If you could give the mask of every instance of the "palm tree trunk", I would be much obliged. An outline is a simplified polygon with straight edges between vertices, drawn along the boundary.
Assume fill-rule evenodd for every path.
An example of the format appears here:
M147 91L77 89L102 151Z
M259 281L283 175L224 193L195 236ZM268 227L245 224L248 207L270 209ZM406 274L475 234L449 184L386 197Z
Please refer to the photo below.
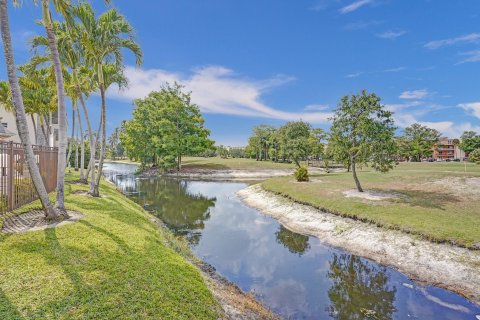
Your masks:
M90 157L89 168L92 163L95 163L95 155L96 151L95 144L95 139L91 125L90 118L89 120L88 110L85 103L82 92L78 83L77 81L76 85L76 90L80 99L80 100L84 114L85 120L87 124L88 134L89 134L90 148ZM93 169L91 177L91 191L93 191L94 187L95 176L95 172ZM89 174L88 168L85 177L85 183L88 178ZM76 71L73 72L75 72L75 76L76 82L77 80L76 75Z
M351 167L354 180L358 191L360 192L364 192L361 185L356 173L356 168L355 157L351 156Z
M11 40L7 8L7 0L0 0L0 26L8 77L11 90L13 104L15 108L15 114L18 132L23 146L30 175L36 191L39 197L47 219L58 219L59 214L53 207L50 201L38 167L36 163L35 157L30 140L28 131L27 120L22 98L21 91L16 73L13 51Z
M101 178L103 168L103 164L105 155L106 143L106 108L105 93L105 89L103 84L100 84L100 89L102 104L102 138L100 151L99 162L98 170L96 179L95 188L93 196L99 196L99 186Z
M80 133L80 143L81 149L80 154L80 181L85 181L84 169L85 159L84 140L82 123L80 114L77 109L77 114L79 127Z
M79 166L78 159L79 161L78 154L78 126L77 128L75 140L75 155L74 170L77 171L79 170Z
M70 162L72 150L72 146L74 141L75 123L75 106L73 100L72 102L72 126L71 137L68 149L67 160L67 167L70 167Z
M95 188L95 180L96 182L95 175L95 159L94 157L93 161L94 162L90 161L87 169L87 177L89 174L91 170L92 174L92 178L90 186L89 194L93 195ZM93 148L95 155L96 153L97 146L99 143L99 139L102 125L103 121L103 114L101 111L100 118L99 127L98 127L94 141Z
M32 112L30 115L33 127L33 128L35 135L35 142L33 143L38 144L37 133L37 126L35 120L34 115Z
M56 207L65 212L64 195L64 186L66 163L67 135L66 102L65 104L66 97L63 78L57 44L52 22L51 14L48 7L50 0L42 0L42 7L44 18L44 22L48 40L52 60L54 68L57 88L58 110L59 138L58 153L57 184Z

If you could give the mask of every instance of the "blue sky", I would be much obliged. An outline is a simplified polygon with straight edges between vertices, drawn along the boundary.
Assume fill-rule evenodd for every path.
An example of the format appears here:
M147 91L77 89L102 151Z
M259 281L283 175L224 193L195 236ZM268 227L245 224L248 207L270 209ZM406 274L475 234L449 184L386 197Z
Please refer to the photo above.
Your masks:
M395 112L396 122L400 129L415 122L426 124L449 136L458 136L465 130L480 130L480 2L476 0L449 1L417 0L193 0L116 0L113 4L135 26L137 39L144 52L144 65L140 68L133 67L133 57L126 52L127 74L130 81L129 88L121 92L113 88L108 93L108 131L113 130L124 119L130 118L133 106L132 99L145 96L149 91L157 89L166 81L177 81L184 84L204 113L207 127L212 130L212 136L219 144L244 145L253 126L262 123L280 125L286 121L301 119L311 122L313 126L329 129L328 119L340 98L364 89L378 94L387 107ZM21 8L9 10L17 64L29 59L27 40L33 35L44 32L34 22L41 17L41 11L27 0ZM94 122L98 121L99 99L95 95L88 101ZM0 65L0 78L6 79L4 61ZM106 10L101 1L94 1L97 11Z

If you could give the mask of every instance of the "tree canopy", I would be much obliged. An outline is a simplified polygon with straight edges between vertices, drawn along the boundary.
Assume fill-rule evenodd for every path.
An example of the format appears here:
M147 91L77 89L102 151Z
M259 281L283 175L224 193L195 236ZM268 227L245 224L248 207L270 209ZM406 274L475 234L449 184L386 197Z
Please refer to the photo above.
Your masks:
M373 93L369 95L364 89L361 94L348 96L344 96L336 110L332 119L333 123L331 129L329 141L329 149L335 159L340 162L345 162L348 155L353 175L358 191L363 192L363 190L356 174L356 165L369 165L379 172L387 172L392 169L394 163L393 158L395 153L396 147L394 140L394 134L395 128L392 116L392 112L386 110L382 104L379 97Z
M172 86L167 84L159 91L150 93L146 98L135 100L135 107L132 120L126 122L120 138L129 156L140 161L143 165L150 164L157 165L164 169L170 169L175 167L180 171L182 156L192 154L197 154L213 147L213 141L209 139L210 131L204 127L204 120L197 105L191 103L190 93L184 93L180 85L176 83Z
M472 152L477 149L480 149L480 136L477 132L473 131L465 131L462 135L460 140L461 140L459 147L463 150L468 154Z
M433 148L438 142L440 138L441 134L436 130L420 124L416 123L404 129L403 135L398 138L399 154L411 160L416 161L421 161L422 158L431 157L433 153Z

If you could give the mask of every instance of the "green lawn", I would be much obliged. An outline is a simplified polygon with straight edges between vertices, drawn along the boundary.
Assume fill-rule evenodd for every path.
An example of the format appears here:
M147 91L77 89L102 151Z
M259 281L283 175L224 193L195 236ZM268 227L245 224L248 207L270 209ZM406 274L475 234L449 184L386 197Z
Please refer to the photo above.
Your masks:
M255 159L235 158L231 158L225 159L218 157L205 158L201 157L185 157L182 161L182 167L185 169L199 169L222 170L242 170L273 169L292 169L296 166L294 164L282 163L277 163L270 161L256 161Z
M385 227L397 229L416 234L433 241L448 242L469 247L480 242L480 165L468 164L466 174L464 163L402 163L388 174L377 173L367 169L360 171L359 176L364 188L398 194L399 198L379 201L375 201L358 198L346 198L341 192L355 188L351 173L334 173L311 176L311 182L305 183L294 182L293 177L281 177L268 180L261 184L265 189L278 193L302 203L308 204L342 215L370 222Z
M86 217L79 222L47 230L22 234L0 236L0 319L190 319L217 319L217 305L197 269L170 248L172 235L156 227L143 209L117 192L113 186L103 182L101 188L102 198L93 198L71 193L80 190L87 190L87 186L72 184L66 186L66 202L69 209L82 212Z

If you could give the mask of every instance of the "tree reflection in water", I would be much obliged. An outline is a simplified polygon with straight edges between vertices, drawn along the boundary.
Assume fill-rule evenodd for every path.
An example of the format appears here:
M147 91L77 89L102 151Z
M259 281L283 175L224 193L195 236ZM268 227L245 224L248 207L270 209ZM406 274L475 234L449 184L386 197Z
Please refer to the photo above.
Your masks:
M189 182L183 180L162 178L160 179L143 179L137 180L137 189L140 193L134 196L136 202L141 204L147 209L157 216L174 232L179 235L185 235L191 244L198 244L201 234L200 230L204 229L204 221L210 218L210 208L215 205L216 198L209 198L200 194L192 194L188 192L188 186Z
M396 287L390 288L388 285L388 276L386 273L386 268L378 267L359 257L346 254L338 254L334 253L330 265L330 269L327 275L334 283L328 290L328 294L331 304L328 308L328 312L332 318L346 320L369 319L391 319L395 310L394 303L396 291Z
M309 241L309 237L301 234L295 233L289 230L282 225L280 225L280 229L275 233L277 242L282 244L292 253L297 254L300 256L306 252L310 248Z

